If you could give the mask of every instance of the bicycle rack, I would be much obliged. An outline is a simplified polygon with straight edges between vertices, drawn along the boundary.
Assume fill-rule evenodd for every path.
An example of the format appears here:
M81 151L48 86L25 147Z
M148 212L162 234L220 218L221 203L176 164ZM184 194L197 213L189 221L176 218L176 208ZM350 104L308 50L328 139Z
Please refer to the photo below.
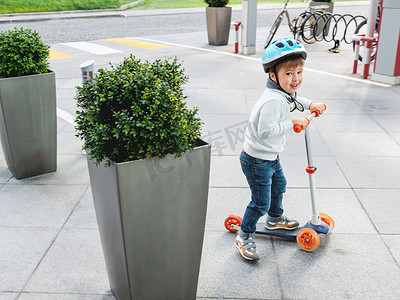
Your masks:
M353 65L353 72L351 73L355 74L357 73L357 69L359 57L359 51L361 42L365 42L365 44L366 48L370 50L371 52L372 44L377 41L378 35L376 34L372 37L365 37L365 34L357 34L352 37L352 38L355 43L355 55ZM363 77L363 79L367 79L369 73L370 61L369 62L364 64Z
M348 44L353 43L352 37L355 32L348 32L352 25L355 29L367 19L363 16L359 15L354 16L350 14L334 14L327 12L316 11L309 13L304 18L300 28L302 28L300 34L306 43L311 43L323 41L328 42L334 42L337 47L343 41ZM308 30L311 34L310 39L304 38L303 27L307 21L307 25L312 27ZM299 18L300 20L301 14Z

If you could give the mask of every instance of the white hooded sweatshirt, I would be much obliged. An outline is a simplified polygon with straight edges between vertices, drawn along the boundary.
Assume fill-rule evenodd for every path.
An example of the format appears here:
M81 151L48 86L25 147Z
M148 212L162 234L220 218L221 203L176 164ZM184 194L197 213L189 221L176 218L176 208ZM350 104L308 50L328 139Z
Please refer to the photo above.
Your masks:
M308 110L311 101L303 97L296 97L296 95L289 95L283 91L276 89L266 88L253 109L248 122L245 133L244 151L251 156L257 158L265 160L275 160L279 153L283 152L286 140L285 133L293 129L293 124L290 117L290 108L294 98Z

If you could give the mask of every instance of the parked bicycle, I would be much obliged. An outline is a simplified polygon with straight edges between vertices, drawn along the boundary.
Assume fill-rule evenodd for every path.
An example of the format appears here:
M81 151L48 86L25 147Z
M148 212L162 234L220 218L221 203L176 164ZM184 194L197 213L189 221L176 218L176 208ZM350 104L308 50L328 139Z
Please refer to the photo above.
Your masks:
M315 10L311 11L310 4L311 0L308 0L304 11L297 17L292 20L291 21L287 7L289 0L285 0L283 8L274 21L268 36L264 45L265 49L272 42L275 35L281 23L285 16L287 17L288 23L289 28L293 35L296 40L302 37L303 41L310 44L316 42L318 38L323 35L322 29L316 33L314 29L315 23L318 18L318 27L323 28L327 18L326 13L328 7L321 10ZM306 0L301 0L304 2ZM313 35L316 34L317 36Z

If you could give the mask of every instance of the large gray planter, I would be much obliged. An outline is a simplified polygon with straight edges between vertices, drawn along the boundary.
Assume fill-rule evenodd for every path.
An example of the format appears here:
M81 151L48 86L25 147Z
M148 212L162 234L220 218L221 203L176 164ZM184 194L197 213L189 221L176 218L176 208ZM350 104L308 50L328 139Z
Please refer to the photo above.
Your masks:
M56 111L56 99L55 76L54 72L50 72L44 74L7 78L0 78L0 128L1 142L7 165L14 177L18 179L34 176L56 171L57 165L57 134Z
M231 26L231 17L232 7L206 7L206 20L207 24L208 40L210 45L224 45L228 44L230 28Z
M195 299L196 296L205 224L209 181L210 145L203 143L180 158L169 155L163 159L154 158L114 164L109 167L97 166L89 159L88 163L93 196L100 235L111 288L117 300L137 299L162 300L162 299L185 300Z

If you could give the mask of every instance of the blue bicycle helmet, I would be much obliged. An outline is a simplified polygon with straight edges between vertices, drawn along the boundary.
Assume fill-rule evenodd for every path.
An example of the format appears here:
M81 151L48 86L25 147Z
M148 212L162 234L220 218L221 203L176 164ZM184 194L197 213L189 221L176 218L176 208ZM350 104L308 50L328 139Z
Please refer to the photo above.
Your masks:
M270 69L277 65L279 63L288 59L288 57L301 55L305 61L307 57L307 53L303 45L298 41L294 39L289 38L280 39L276 40L269 45L265 50L262 57L262 63L265 73L268 73Z

